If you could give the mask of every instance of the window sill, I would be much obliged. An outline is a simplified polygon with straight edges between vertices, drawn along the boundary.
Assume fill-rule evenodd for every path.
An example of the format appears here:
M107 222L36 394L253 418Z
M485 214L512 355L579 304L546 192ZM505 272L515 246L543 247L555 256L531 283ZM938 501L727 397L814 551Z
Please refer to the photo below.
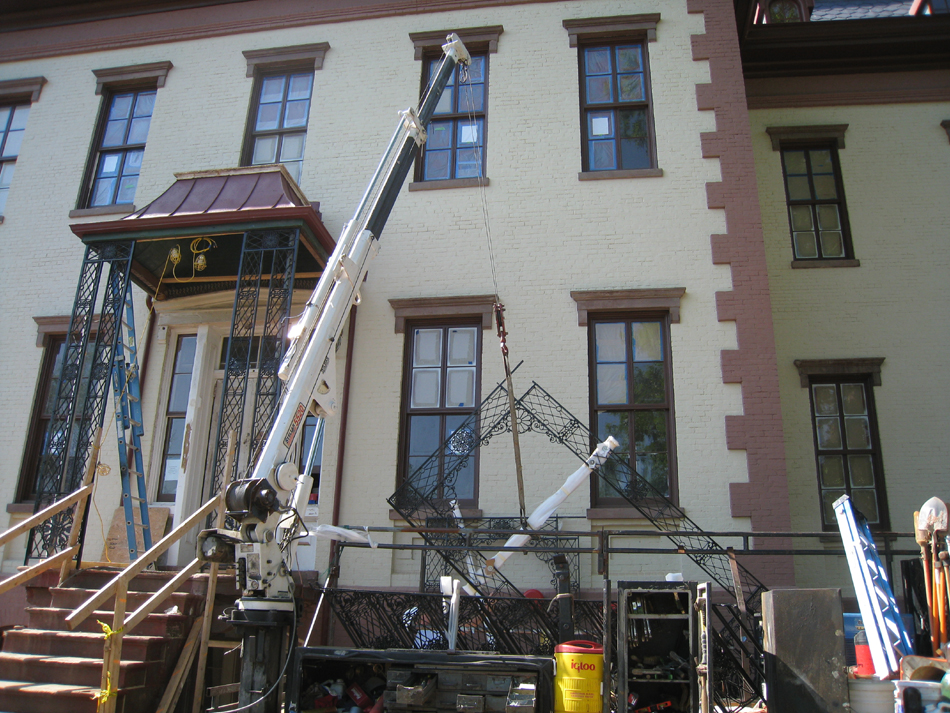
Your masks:
M6 512L13 514L19 514L26 513L31 514L34 512L35 506L33 502L25 502L23 503L8 503L6 507Z
M663 177L664 173L662 168L650 168L648 169L614 170L583 172L578 173L578 180L584 181L635 178Z
M419 191L449 189L483 186L491 185L488 177L480 177L469 178L440 180L420 181L411 182L409 185L409 192Z
M111 204L111 205L80 209L71 210L68 215L69 219L106 215L113 215L117 214L128 215L135 212L136 208L134 204Z
M827 268L837 268L860 267L860 261L856 259L823 259L801 260L797 259L791 261L791 268L796 269Z
M627 506L625 507L605 507L589 508L586 512L587 519L592 521L603 520L636 520L649 521L644 515L632 507ZM673 511L664 509L663 515L669 517L674 515Z
M463 519L479 519L483 517L483 511L478 508L461 508ZM400 513L393 509L389 509L389 519L392 521L405 521Z

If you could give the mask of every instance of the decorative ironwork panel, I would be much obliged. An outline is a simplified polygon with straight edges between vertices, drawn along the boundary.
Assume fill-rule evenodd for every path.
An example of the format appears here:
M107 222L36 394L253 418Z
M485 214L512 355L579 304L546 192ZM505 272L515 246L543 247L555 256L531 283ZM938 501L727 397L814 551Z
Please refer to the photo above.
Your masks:
M41 454L34 511L38 512L79 487L92 444L93 433L104 424L107 392L109 388L121 320L121 312L126 300L134 241L122 241L87 246L81 271L67 337L62 373L53 407L49 433ZM28 539L25 561L48 557L65 547L75 508L71 508L31 531ZM105 265L109 266L99 323L92 353L88 349L102 271Z
M448 646L448 618L446 600L441 594L331 589L326 592L333 610L356 647L375 649L393 648L446 650ZM548 610L546 602L525 598L463 597L460 601L460 613L456 649L462 651L489 651L503 654L552 656L557 642L557 609ZM578 624L577 636L599 642L603 635L603 614L601 602L579 601L575 603L575 620Z

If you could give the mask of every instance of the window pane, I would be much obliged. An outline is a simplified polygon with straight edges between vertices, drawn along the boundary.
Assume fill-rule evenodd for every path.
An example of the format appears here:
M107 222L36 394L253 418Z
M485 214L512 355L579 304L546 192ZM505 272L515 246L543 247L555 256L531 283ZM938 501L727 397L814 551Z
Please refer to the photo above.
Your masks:
M820 416L837 415L838 411L836 388L834 384L820 384L812 387L815 406L815 413Z
M126 119L129 117L133 102L134 94L124 94L114 96L110 107L109 120L122 119Z
M634 350L634 361L663 361L661 326L659 322L633 322L632 327Z
M602 404L627 404L627 389L626 364L598 364L596 369L597 379L597 403Z
M854 487L873 487L875 483L873 464L871 455L853 455L848 457L851 485Z
M137 187L138 175L122 177L119 181L119 187L116 199L116 204L122 204L133 203Z
M288 92L288 100L298 100L302 99L309 100L311 96L313 78L313 74L296 74L291 76Z
M788 196L790 200L810 200L812 196L807 176L790 176L787 177Z
M634 428L636 443L636 451L638 455L642 453L667 453L666 420L666 411L637 411L634 415Z
M590 160L591 163L590 170L611 170L617 167L614 141L609 140L607 141L595 141L589 142Z
M586 78L587 104L607 103L613 101L611 78L608 74L607 76L594 76Z
M441 180L451 178L450 173L450 167L451 151L447 150L439 151L426 151L424 178L426 180Z
M10 117L11 112L13 111L13 107L5 106L7 107L0 107L0 135L7 130L7 124Z
M816 236L814 232L797 232L793 234L796 257L801 258L814 258L818 256Z
M283 161L281 162L287 170L291 178L292 178L299 186L302 168L302 161L297 160L293 161Z
M441 369L414 369L412 373L411 395L410 404L411 408L437 408L441 406Z
M116 183L117 179L113 178L99 179L94 183L93 197L91 203L93 207L112 204L112 197L115 191Z
M445 429L444 440L447 444L445 450L445 454L459 455L463 456L472 453L477 445L475 434L470 425L462 429L463 424L470 418L470 414L451 414L445 416Z
M185 413L187 409L189 393L191 385L192 376L190 372L176 374L172 379L168 408L168 412L179 413Z
M144 154L144 150L133 150L126 153L125 161L122 170L123 174L138 174L140 171Z
M668 454L664 453L658 453L636 454L636 467L637 473L653 486L663 496L669 496L669 475Z
M872 489L856 489L851 492L851 499L854 507L862 513L867 518L868 522L873 524L880 522L876 492Z
M641 74L619 75L619 101L641 101L644 99L643 78Z
M835 199L837 196L837 192L834 177L833 175L819 175L815 174L813 178L816 199L821 200Z
M446 407L455 408L474 407L475 382L475 367L456 367L447 369L446 398Z
M283 101L283 91L285 76L277 76L265 78L262 83L260 103L271 103Z
M455 174L455 178L469 178L481 176L480 163L480 151L477 149L458 149Z
M841 384L841 390L843 409L844 414L849 415L860 415L867 414L867 407L865 399L864 384L859 384L850 383L848 384Z
M455 88L447 85L437 104L434 114L440 114L453 113L454 109Z
M4 215L5 205L8 197L9 189L5 187L0 186L0 216Z
M175 361L175 373L193 373L196 350L197 336L183 336L180 338Z
M277 136L268 136L266 137L259 137L255 139L252 163L256 165L274 163L276 159L277 141Z
M127 143L132 144L141 144L146 142L150 124L150 117L136 118L132 120Z
M440 429L441 418L437 416L410 416L409 421L409 454L413 456L428 457L438 450L441 442Z
M819 449L840 449L842 445L839 420L836 418L816 418L816 423Z
M604 138L613 137L614 133L613 122L613 112L590 112L588 115L589 127L589 137Z
M820 236L821 240L822 256L826 258L841 258L845 257L842 233L837 231L821 231Z
M590 48L586 49L584 54L585 60L585 67L587 75L611 73L611 55L610 48L606 47Z
M629 414L625 412L602 412L597 414L598 442L603 442L609 436L615 438L620 445L613 453L622 456L628 455L630 451L629 420Z
M286 128L292 128L306 126L309 112L309 100L287 102L283 126Z
M135 104L133 116L138 117L152 116L156 96L156 92L144 92L139 94Z
M465 82L480 83L485 81L485 74L484 70L485 64L485 56L473 56L470 65L464 69L465 74L462 78Z
M648 141L645 139L623 139L620 141L621 149L621 167L624 169L631 169L648 168L651 164Z
M105 154L101 156L98 173L97 175L101 177L112 176L118 175L119 171L122 154L118 153L112 154Z
M823 522L827 525L835 525L837 522L833 505L836 500L846 493L844 490L823 490L821 494Z
M793 231L809 231L814 228L812 210L810 206L789 206L792 228Z
M833 173L833 166L831 158L831 151L827 149L809 150L812 172L816 174L823 173Z
M625 336L626 324L622 323L595 323L595 361L600 362L626 362L626 340Z
M865 416L852 416L845 418L845 427L847 438L847 444L849 449L867 449L871 447L869 419Z
M442 329L437 329L414 329L413 358L412 363L414 367L427 366L440 366L442 362Z
M448 330L448 366L475 365L477 332L476 328L453 328Z
M125 134L128 123L127 120L108 121L102 143L102 147L110 147L123 145L125 142Z
M807 168L805 160L805 151L784 151L783 156L786 172L789 176L794 175L802 175L807 173Z
M444 495L460 499L471 499L475 497L474 478L474 457L463 458L451 457L446 459L446 470L445 483L446 489L455 492L448 492Z
M841 226L838 208L836 205L817 205L819 227L825 230L838 230ZM808 228L813 227L809 224Z
M285 135L281 143L280 160L285 161L301 160L303 158L305 141L305 134L293 134L291 135Z
M278 129L280 114L281 104L261 104L258 109L258 113L255 130L261 131Z
M843 459L842 456L819 456L820 481L823 488L843 488L845 484Z
M640 404L659 403L665 403L665 373L662 362L658 363L638 363L634 365L634 403Z
M427 151L434 149L439 149L450 148L452 145L452 133L454 122L450 121L441 121L439 122L431 122L427 130L427 136L426 147Z
M619 73L632 72L641 72L643 68L642 61L642 47L638 46L617 47L617 68Z
M0 164L0 188L7 188L11 185L16 163L12 161Z
M470 146L481 145L482 127L482 120L477 120L474 122L459 122L458 127L458 146Z
M466 84L459 88L459 106L458 111L461 113L480 112L484 111L485 84L468 85Z

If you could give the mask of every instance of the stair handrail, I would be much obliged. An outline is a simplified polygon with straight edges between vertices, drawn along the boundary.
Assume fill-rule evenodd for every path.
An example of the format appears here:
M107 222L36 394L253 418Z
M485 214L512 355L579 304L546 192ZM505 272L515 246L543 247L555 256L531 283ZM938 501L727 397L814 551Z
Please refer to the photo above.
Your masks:
M145 569L214 510L218 509L220 518L225 510L225 494L229 483L237 433L230 431L228 440L226 478L219 493L211 498L158 542L132 562L65 618L65 623L70 630L74 630L94 612L109 596L114 596L115 603L111 627L101 622L105 636L101 688L97 697L99 701L98 713L115 713L117 686L120 669L123 636L136 626L186 581L202 567L203 563L196 558L150 597L129 616L127 616L128 587L131 580Z
M0 547L72 506L77 504L77 509L74 515L66 548L49 557L41 560L35 564L0 582L0 595L29 581L43 572L57 566L61 566L60 585L72 567L81 565L70 561L80 552L79 540L88 500L94 489L94 482L100 448L102 429L97 428L88 465L79 489L8 529L0 535Z

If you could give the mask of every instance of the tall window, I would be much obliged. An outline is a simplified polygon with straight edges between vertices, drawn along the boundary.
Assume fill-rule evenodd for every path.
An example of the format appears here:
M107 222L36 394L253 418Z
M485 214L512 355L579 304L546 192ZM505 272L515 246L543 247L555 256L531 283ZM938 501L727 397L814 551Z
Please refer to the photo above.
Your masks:
M672 374L669 347L668 316L638 317L627 319L611 317L592 318L590 322L591 428L599 442L612 435L621 445L615 452L662 495L673 496L675 468L672 409ZM613 487L596 477L592 482L592 501L600 506L626 504ZM630 486L628 473L607 462L601 473L623 492Z
M25 131L26 124L30 109L30 104L9 106L0 106L0 217L4 214L8 193L12 180L16 162Z
M105 99L106 112L99 130L98 151L96 157L88 207L98 207L116 204L131 204L134 200L156 97L156 90L150 89L109 94Z
M312 69L304 72L266 75L259 77L255 86L245 152L244 165L257 165L279 163L284 164L296 182L300 181L310 109L314 75Z
M621 43L587 45L580 48L580 79L582 130L582 150L584 171L646 169L656 167L652 113L650 99L650 85L646 42L625 42Z
M853 255L837 150L833 144L820 144L806 146L782 147L782 158L794 259L809 260L834 259L852 259Z
M475 505L478 493L477 456L469 457L457 454L451 447L440 452L441 444L455 434L477 407L480 384L481 324L445 324L441 325L418 325L407 329L406 382L404 387L402 469L404 477L408 477L435 453L440 477L448 475L454 480L454 497L463 505Z
M488 54L473 54L471 64L467 67L463 65L457 66L437 106L433 119L427 127L427 140L424 145L421 163L421 179L427 181L472 178L484 176L486 114L488 77ZM431 57L425 62L424 84L428 86L442 59Z
M160 480L157 501L174 502L180 476L188 402L194 368L197 339L196 335L181 335L178 339L165 418L165 437Z
M846 494L850 497L854 506L863 513L872 527L886 530L888 521L880 446L870 377L847 375L839 377L810 377L810 395L823 527L834 530L837 526L833 505L837 499Z

